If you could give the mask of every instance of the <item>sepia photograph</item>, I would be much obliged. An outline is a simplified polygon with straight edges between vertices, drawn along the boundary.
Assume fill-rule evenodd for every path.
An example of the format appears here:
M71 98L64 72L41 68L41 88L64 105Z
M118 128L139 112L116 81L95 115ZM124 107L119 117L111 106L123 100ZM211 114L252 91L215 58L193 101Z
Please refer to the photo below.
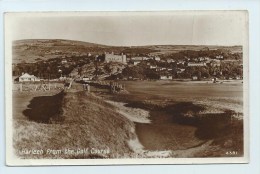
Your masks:
M248 121L249 117L248 106L248 11L205 11L107 12L99 12L15 12L5 13L5 42L6 144L7 150L6 157L8 165L88 165L131 164L174 164L209 163L247 163L249 159Z

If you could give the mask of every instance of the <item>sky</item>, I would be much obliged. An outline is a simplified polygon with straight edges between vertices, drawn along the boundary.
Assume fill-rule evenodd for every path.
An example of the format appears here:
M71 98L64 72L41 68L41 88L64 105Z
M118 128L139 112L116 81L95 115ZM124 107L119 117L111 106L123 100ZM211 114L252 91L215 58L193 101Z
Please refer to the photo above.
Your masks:
M83 12L57 13L7 13L5 17L6 25L6 30L11 30L10 34L11 40L32 39L64 39L84 41L88 42L108 45L121 46L161 45L243 45L247 36L247 22L247 13L244 11L217 11L213 12L205 11L188 11L184 12L98 12Z

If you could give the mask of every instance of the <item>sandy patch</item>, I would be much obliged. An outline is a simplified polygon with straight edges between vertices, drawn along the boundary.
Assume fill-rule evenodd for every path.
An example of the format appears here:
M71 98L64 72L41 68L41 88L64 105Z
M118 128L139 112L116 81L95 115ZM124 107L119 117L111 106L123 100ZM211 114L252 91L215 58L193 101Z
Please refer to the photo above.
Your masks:
M151 123L151 120L149 120L149 112L145 110L137 108L126 107L125 105L126 103L111 101L107 100L105 101L111 104L117 108L117 112L124 116L128 119L134 122L143 123ZM129 148L133 150L136 155L140 157L150 158L154 158L158 157L159 158L172 157L173 153L173 151L169 150L157 151L153 151L145 150L143 145L142 145L137 137L136 137L133 139L128 140L128 144ZM136 131L134 130L130 130L134 133Z
M137 138L136 139L132 139L128 141L128 144L131 149L139 156L147 158L155 158L157 157L162 158L171 157L173 153L171 150L159 151L154 151L144 150L144 148Z
M106 101L106 102L111 104L117 108L117 112L124 116L130 120L134 122L143 123L151 123L151 120L149 118L149 111L143 110L143 109L127 107L124 105L127 103L118 102L107 100Z

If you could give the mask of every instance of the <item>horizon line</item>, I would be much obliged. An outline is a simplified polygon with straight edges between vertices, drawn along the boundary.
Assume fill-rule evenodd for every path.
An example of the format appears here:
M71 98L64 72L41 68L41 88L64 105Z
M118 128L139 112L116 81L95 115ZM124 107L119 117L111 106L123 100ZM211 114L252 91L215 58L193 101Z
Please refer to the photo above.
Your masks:
M210 45L198 44L156 44L140 45L133 45L129 46L123 45L110 45L99 43L90 42L81 40L64 39L57 38L53 39L41 39L37 38L39 39L23 39L13 40L12 42L18 41L31 40L58 40L71 41L75 41L87 43L94 44L102 46L119 47L139 47L156 46L215 46L226 47L224 46L229 47L234 47L236 46L243 47L243 45L220 45L218 44L214 45L208 44Z

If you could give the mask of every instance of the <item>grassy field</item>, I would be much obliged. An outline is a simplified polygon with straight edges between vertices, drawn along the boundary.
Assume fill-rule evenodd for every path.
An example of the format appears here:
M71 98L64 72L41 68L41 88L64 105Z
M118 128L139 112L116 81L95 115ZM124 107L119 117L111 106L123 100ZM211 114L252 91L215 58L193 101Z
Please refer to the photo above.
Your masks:
M155 81L135 81L129 82L124 82L129 94L113 96L112 100L128 103L126 106L136 108L140 108L150 112L150 116L151 124L140 123L136 123L136 130L139 140L147 150L172 150L176 152L176 156L183 157L203 157L230 156L227 152L232 151L236 151L236 156L243 156L243 84L239 82L216 84L204 82L189 82ZM240 118L235 118L238 114ZM201 146L206 143L207 146ZM198 150L198 147L203 147Z
M74 84L69 92L65 93L59 93L55 91L21 92L13 91L13 120L14 132L13 137L14 147L18 156L22 158L108 158L141 157L155 157L167 151L171 152L165 157L208 157L231 156L230 154L226 155L227 152L236 151L235 156L243 156L243 118L230 120L232 113L238 113L243 116L242 83L231 83L215 84L203 82L199 83L195 82L139 81L123 81L129 93L113 95L108 94L103 90L91 88L92 93L87 94L83 92L81 84ZM78 149L86 149L85 148L107 149L110 153L95 153L63 154L47 153L49 149L55 150ZM23 154L19 152L24 149L44 149L43 155ZM117 103L116 106L106 102L103 99L126 103L126 104ZM142 121L138 121L141 117L145 117ZM135 148L139 148L139 152Z
M93 158L118 158L123 157L126 155L131 155L132 151L128 145L128 141L135 138L134 129L134 124L116 112L115 111L113 106L96 97L91 94L87 94L83 92L71 92L54 94L52 93L21 93L15 92L13 96L14 103L13 108L13 124L14 128L13 141L17 156L21 158ZM26 149L31 150L31 149L42 150L45 152L41 155L27 154L21 154L21 151ZM69 149L75 151L72 153L64 153ZM89 149L84 152L80 151L85 149Z
M140 100L151 100L155 102L158 100L160 103L164 101L167 102L168 100L177 101L190 101L195 103L207 105L212 108L210 109L215 108L219 110L231 109L242 113L243 97L243 84L240 82L234 83L234 82L218 84L214 84L211 82L184 82L162 81L139 81L137 82L130 81L126 82L121 82L126 85L127 90L131 93L132 98Z

